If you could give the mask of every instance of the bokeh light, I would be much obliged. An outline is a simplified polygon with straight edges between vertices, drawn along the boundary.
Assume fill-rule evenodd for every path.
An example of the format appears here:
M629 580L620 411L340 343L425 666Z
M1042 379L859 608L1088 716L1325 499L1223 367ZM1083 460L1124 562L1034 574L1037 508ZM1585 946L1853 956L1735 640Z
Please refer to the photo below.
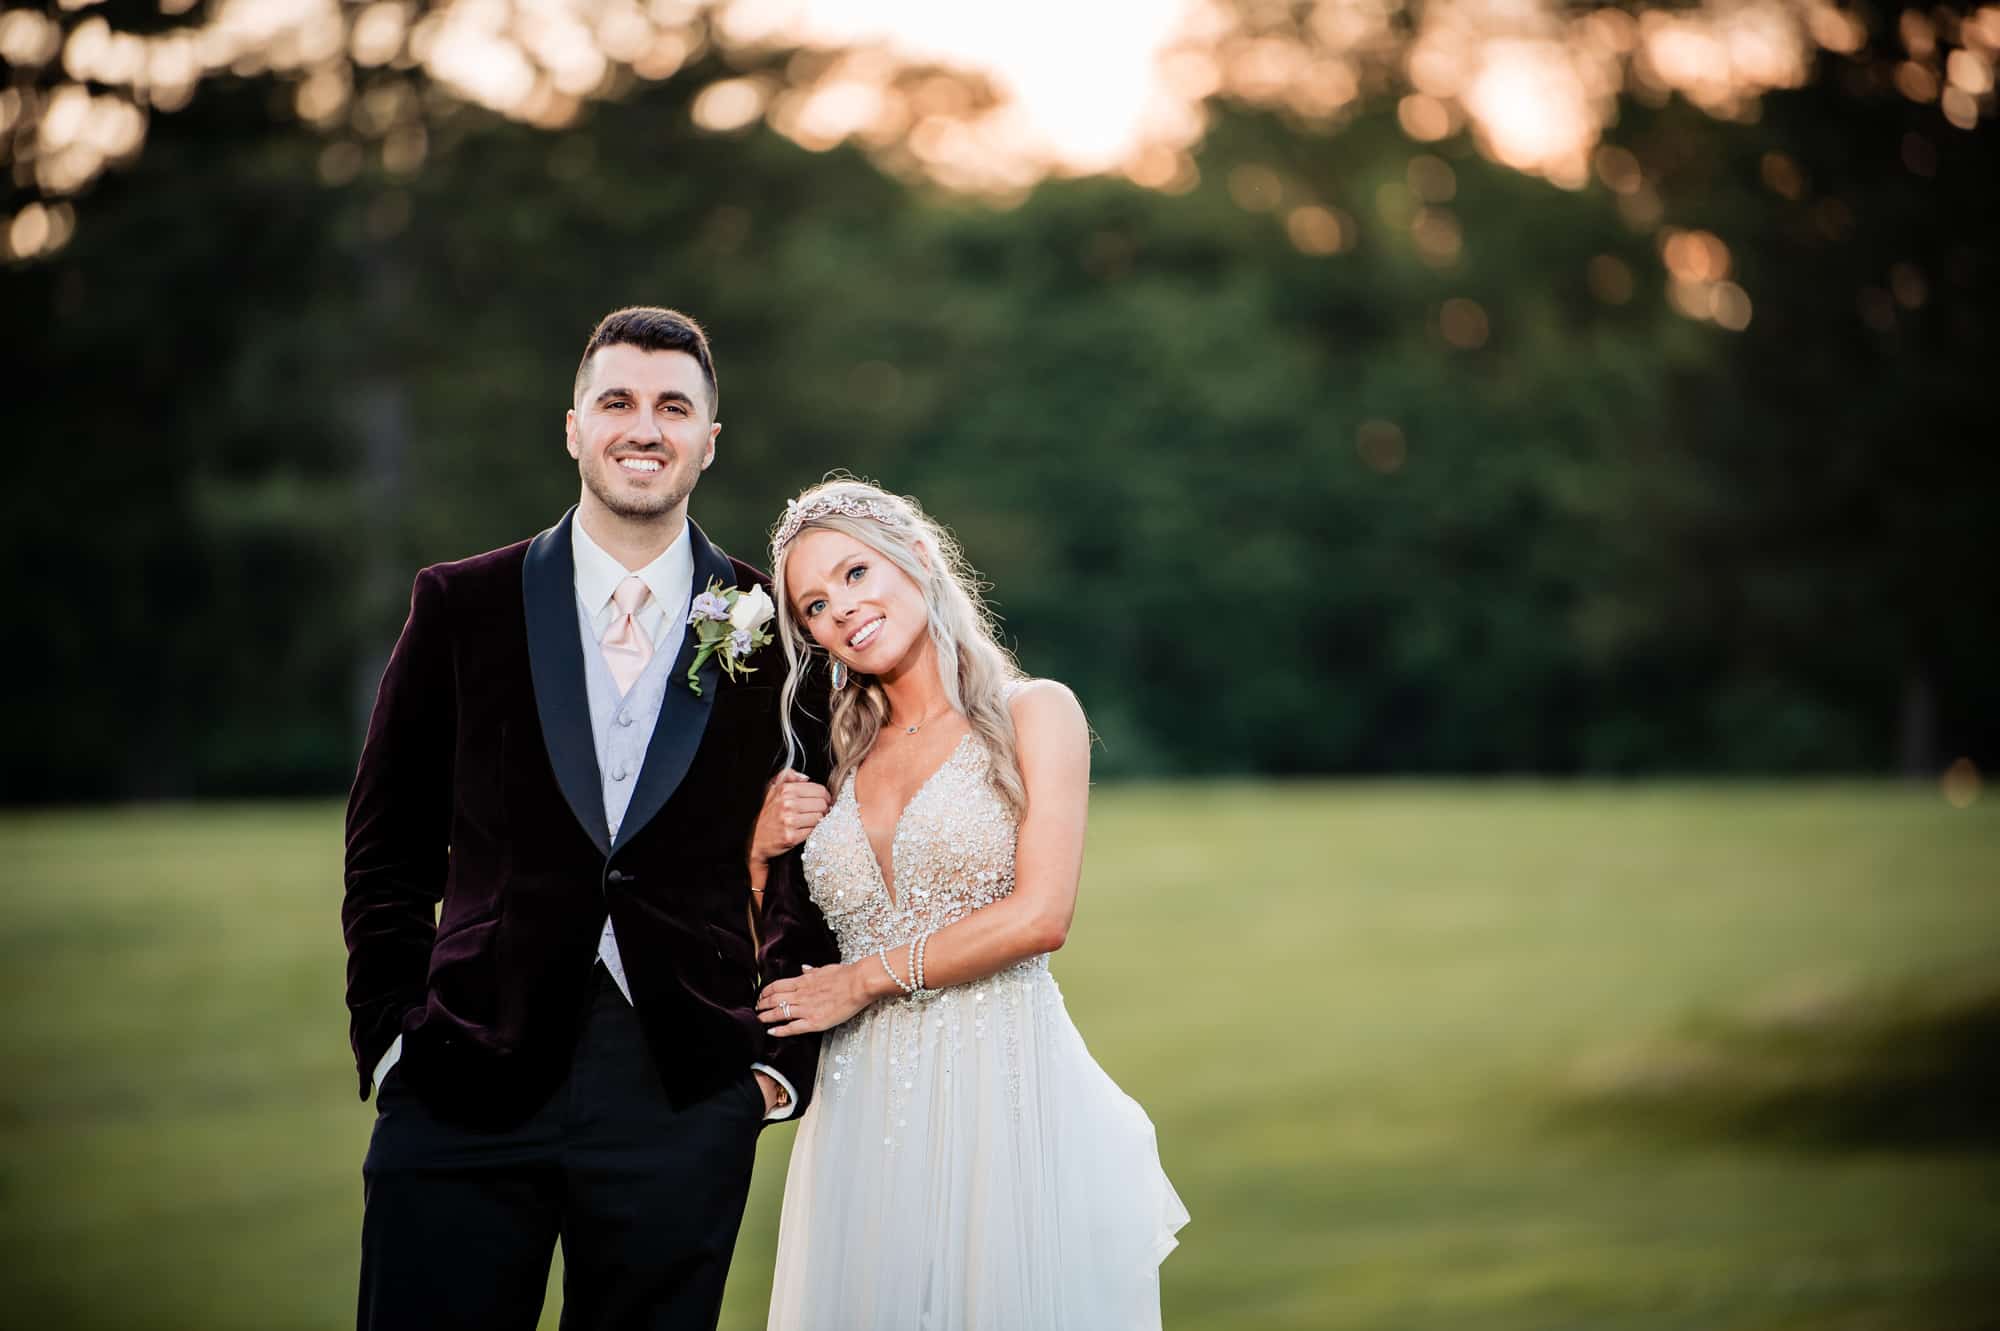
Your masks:
M1600 254L1592 258L1587 266L1588 285L1596 298L1609 305L1623 305L1630 301L1634 293L1634 276L1630 267L1620 259L1611 255Z
M1356 435L1356 451L1362 462L1372 470L1383 475L1393 474L1401 469L1407 459L1407 445L1404 433L1396 423L1386 420L1373 419L1362 422Z
M1286 218L1287 235L1298 250L1309 255L1322 256L1336 254L1348 246L1356 232L1354 221L1338 210L1315 204L1307 204L1291 209Z
M1439 331L1447 343L1460 350L1473 350L1485 346L1490 334L1489 318L1484 308L1477 302L1467 298L1455 297L1444 302L1439 312L1438 321Z

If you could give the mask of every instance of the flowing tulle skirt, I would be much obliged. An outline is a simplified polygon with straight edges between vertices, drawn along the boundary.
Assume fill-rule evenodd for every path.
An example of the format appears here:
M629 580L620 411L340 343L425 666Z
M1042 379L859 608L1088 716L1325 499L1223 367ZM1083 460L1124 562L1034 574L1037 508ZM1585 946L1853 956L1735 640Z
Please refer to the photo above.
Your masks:
M827 1036L812 1101L800 1125L787 1179L769 1322L772 1331L867 1328L874 1331L1152 1331L1160 1327L1158 1268L1189 1217L1160 1166L1152 1123L1090 1057L1042 957L977 983L874 1007Z

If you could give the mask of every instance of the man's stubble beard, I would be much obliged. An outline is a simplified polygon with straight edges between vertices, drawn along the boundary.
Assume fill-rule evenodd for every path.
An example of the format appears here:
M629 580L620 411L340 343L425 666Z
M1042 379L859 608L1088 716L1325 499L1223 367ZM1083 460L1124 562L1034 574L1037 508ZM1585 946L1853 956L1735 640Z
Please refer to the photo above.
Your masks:
M584 485L606 510L618 518L630 520L643 520L657 518L673 511L689 499L699 477L699 470L685 478L685 482L651 495L640 494L628 497L617 495L602 473L580 464L579 468Z

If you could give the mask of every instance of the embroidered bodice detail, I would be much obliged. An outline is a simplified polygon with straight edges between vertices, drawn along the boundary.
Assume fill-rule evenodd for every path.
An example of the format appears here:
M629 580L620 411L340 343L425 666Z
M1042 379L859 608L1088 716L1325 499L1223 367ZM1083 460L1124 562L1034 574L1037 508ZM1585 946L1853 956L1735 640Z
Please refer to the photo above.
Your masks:
M836 934L844 960L851 961L939 929L1011 893L1014 884L1015 820L989 780L989 757L983 744L969 730L907 803L892 834L889 869L894 882L886 882L865 830L850 771L833 804L804 844L803 864L811 896Z
M968 731L906 805L892 834L889 868L894 892L868 839L850 772L830 809L805 842L802 857L809 893L835 933L844 962L865 959L938 930L1012 893L1017 822L990 782L988 750ZM1062 997L1041 954L972 982L877 1002L853 1020L829 1033L823 1048L821 1093L839 1097L865 1072L871 1046L884 1064L892 1122L882 1145L893 1146L916 1068L930 1058L947 1075L967 1048L994 1036L1013 1107L1020 1104L1019 1024L1039 1008L1060 1010Z

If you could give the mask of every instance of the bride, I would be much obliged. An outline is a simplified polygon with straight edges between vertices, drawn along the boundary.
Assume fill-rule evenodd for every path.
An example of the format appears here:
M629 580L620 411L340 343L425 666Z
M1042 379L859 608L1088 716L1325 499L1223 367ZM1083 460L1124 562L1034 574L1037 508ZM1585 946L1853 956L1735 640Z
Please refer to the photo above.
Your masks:
M769 984L758 1011L779 1037L827 1030L812 1101L793 1149L784 1200L769 1327L945 1331L1159 1328L1158 1268L1188 1216L1160 1166L1151 1121L1094 1063L1067 1014L1047 957L1064 943L1074 912L1086 823L1090 731L1075 697L1059 682L1023 680L996 638L954 541L913 503L856 480L830 480L792 500L772 539L779 630L788 662L785 716L805 679L830 680L831 775L826 789L788 771L772 789L788 830L752 846L751 882L761 885L768 860L801 839L809 894L838 936L843 962ZM807 670L816 648L831 656L831 671Z

